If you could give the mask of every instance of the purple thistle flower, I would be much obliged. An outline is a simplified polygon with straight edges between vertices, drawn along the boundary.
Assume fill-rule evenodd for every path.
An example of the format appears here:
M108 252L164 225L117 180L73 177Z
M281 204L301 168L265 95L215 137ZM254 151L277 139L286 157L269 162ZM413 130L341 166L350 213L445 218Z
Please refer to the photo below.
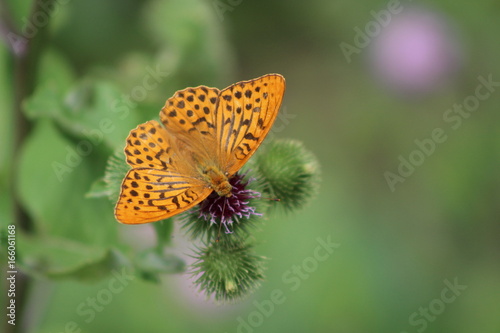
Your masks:
M411 7L394 17L390 23L373 42L371 53L371 61L375 74L382 83L392 90L406 94L425 95L444 85L448 85L456 72L461 68L463 56L460 41L452 23L436 12L427 9L411 8Z
M246 189L247 185L255 180L255 178L251 178L246 181L243 180L247 173L241 175L237 173L229 181L232 187L231 194L233 195L229 197L220 196L214 191L203 201L196 208L199 214L199 218L202 218L206 221L210 221L211 224L217 224L219 220L225 228L227 234L232 232L229 227L234 222L239 222L239 219L244 218L249 218L253 215L262 216L262 214L255 211L255 207L248 206L251 198L258 198L262 195L255 190Z

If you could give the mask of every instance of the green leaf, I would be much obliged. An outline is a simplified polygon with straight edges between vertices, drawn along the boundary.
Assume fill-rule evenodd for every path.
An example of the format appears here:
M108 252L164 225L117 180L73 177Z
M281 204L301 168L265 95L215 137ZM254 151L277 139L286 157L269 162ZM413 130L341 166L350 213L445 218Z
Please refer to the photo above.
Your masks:
M37 80L37 86L33 95L28 98L23 104L26 117L32 120L43 117L49 117L57 119L65 112L64 97L66 92L74 83L74 74L66 59L54 51L50 49L41 56Z
M93 154L83 154L79 145L64 138L57 130L51 120L41 120L35 124L32 131L25 141L21 151L16 183L20 201L33 220L35 230L44 235L48 235L76 240L88 244L94 244L107 245L116 242L117 234L117 223L114 219L112 205L106 200L86 200L85 195L94 179L98 178L102 168L96 160Z
M135 267L143 279L153 282L159 282L158 278L159 274L170 274L183 272L185 268L185 264L183 260L176 256L171 254L159 253L154 249L149 249L141 253L140 253L134 262Z
M222 77L227 78L233 71L235 62L220 20L211 2L207 2L195 0L174 0L170 1L151 1L145 11L147 18L145 19L152 37L161 45L168 45L168 49L164 50L160 56L169 59L174 58L178 60L176 66L172 66L173 75L179 78L181 86L197 84L216 84L214 78Z
M113 150L123 148L127 136L130 130L136 127L140 121L135 108L131 107L127 107L121 92L111 84L106 82L95 82L83 81L74 87L66 96L66 101L71 112L68 116L71 126L67 128L74 134L90 141L95 145L100 145L102 142Z
M136 109L137 104L129 102L117 88L110 83L83 79L69 87L61 87L58 83L51 81L45 81L40 84L32 96L24 104L25 112L30 119L49 118L54 119L59 126L71 136L81 140L82 144L92 144L92 149L103 150L107 152L123 147L126 138L130 130L137 126L140 117Z
M57 86L60 91L64 91L68 87L74 82L76 76L69 62L63 55L52 48L48 48L41 56L38 68L37 85L44 85L49 83Z
M107 67L100 67L92 72L95 76L114 83L123 92L122 99L126 101L125 105L140 108L141 122L157 118L160 110L169 94L172 94L180 86L177 81L171 74L178 65L178 60L166 52L158 54L127 53L123 58L118 61L117 66L113 68Z
M22 234L18 234L18 262L21 268L32 275L42 276L53 279L76 279L82 281L91 282L99 280L107 276L113 271L125 265L130 265L122 254L115 249L91 246L86 245L82 243L59 238L39 238L22 236Z
M108 197L109 195L109 191L108 187L104 178L100 178L95 181L92 184L89 191L85 195L86 198L95 198Z

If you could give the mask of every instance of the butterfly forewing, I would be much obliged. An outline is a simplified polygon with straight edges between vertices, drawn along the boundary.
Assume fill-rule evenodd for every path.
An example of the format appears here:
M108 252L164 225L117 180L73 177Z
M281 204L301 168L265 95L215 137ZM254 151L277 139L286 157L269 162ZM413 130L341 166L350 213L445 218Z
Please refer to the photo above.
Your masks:
M257 149L268 133L278 113L282 100L285 88L285 79L279 74L269 74L253 80L239 82L225 89L220 93L218 107L216 112L217 118L216 134L221 164L225 166L229 175L233 174L241 168Z
M130 132L129 136L127 138L127 144L124 151L126 156L127 163L132 167L145 167L167 169L172 159L172 154L171 139L165 129L156 121L148 121Z
M173 97L168 99L160 114L161 121L167 129L169 134L191 146L191 149L198 153L204 152L209 155L213 155L213 151L215 148L215 131L216 125L215 120L215 112L219 94L219 89L203 86L192 88L188 88L177 92Z

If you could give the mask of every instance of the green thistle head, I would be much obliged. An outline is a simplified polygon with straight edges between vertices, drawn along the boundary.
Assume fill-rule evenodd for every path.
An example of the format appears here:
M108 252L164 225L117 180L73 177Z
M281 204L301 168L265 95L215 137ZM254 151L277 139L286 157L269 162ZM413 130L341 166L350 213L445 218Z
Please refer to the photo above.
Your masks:
M263 257L255 255L251 245L231 238L224 238L224 240L215 242L200 250L195 254L196 261L192 267L192 273L196 278L195 284L208 296L213 296L216 301L232 301L244 297L259 286L264 277Z

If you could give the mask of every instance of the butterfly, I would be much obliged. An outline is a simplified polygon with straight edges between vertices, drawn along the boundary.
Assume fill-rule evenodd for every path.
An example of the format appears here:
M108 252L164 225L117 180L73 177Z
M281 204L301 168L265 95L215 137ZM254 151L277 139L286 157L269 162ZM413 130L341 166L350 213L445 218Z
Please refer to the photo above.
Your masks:
M229 180L249 159L261 144L271 128L278 114L285 90L285 78L278 74L268 74L252 80L238 82L222 90L205 86L184 89L176 92L173 97L169 98L160 113L161 124L153 120L140 125L129 133L124 151L127 163L131 168L123 179L120 195L115 208L115 217L119 222L127 224L138 224L158 221L171 217L187 210L201 202L214 191L220 196L230 197L232 188Z

